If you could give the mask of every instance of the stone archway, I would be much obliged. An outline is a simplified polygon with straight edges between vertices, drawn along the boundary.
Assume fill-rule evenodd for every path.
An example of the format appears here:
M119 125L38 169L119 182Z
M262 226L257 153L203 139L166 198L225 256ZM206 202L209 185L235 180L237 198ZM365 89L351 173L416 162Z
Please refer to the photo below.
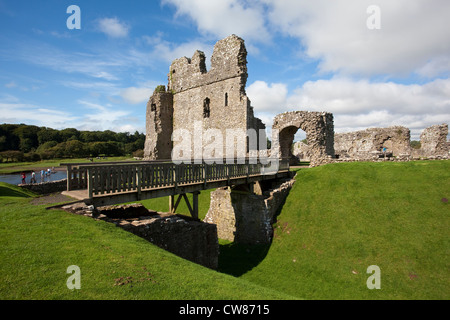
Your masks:
M334 158L334 128L333 117L332 113L324 112L295 111L293 112L287 112L277 115L274 119L272 129L273 133L278 132L278 146L275 142L274 146L279 148L277 151L280 158L292 158L291 147L294 137L298 129L305 131L308 144L310 147L310 165L313 166L319 165L327 162L329 158Z

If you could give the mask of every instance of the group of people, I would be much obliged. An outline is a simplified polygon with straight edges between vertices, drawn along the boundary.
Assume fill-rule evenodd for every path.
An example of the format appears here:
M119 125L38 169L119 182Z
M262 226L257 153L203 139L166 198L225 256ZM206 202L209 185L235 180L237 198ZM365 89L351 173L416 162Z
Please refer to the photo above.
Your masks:
M41 182L45 181L45 178L50 176L54 171L54 166L52 169L48 168L47 170L42 169L40 172L41 178ZM34 170L31 173L30 183L33 184L33 183L37 183L36 178L36 174ZM21 176L22 180L22 184L26 184L26 173L24 172L22 172Z

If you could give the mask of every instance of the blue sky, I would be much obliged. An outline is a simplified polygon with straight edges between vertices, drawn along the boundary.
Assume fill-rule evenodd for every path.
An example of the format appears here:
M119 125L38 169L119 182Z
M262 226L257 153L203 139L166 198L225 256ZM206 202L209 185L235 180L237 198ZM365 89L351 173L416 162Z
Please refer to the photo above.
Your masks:
M215 42L233 33L244 38L248 52L248 71L247 92L256 113L270 128L274 116L282 112L295 110L326 111L334 113L335 132L345 132L373 127L400 125L410 128L413 139L417 139L424 128L435 124L450 123L450 30L447 19L450 15L450 1L446 0L333 0L266 0L256 1L244 0L80 1L48 0L42 1L0 0L0 123L24 123L61 129L71 127L83 130L145 131L145 112L147 100L157 84L166 84L170 61L183 56L191 57L198 48L211 56ZM69 5L78 5L81 11L81 29L68 29L66 22L71 15L66 12ZM378 11L368 10L371 5Z

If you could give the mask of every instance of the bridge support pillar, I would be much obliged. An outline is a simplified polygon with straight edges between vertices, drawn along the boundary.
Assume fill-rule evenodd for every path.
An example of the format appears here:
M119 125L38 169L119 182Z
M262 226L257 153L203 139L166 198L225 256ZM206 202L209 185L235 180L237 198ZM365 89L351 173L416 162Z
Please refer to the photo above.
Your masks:
M295 180L288 179L270 181L273 186L259 184L253 185L246 184L237 186L234 188L219 188L211 193L211 197L210 208L203 222L216 224L219 238L239 243L252 244L262 244L271 242L273 234L273 229L272 225L274 216L277 214Z

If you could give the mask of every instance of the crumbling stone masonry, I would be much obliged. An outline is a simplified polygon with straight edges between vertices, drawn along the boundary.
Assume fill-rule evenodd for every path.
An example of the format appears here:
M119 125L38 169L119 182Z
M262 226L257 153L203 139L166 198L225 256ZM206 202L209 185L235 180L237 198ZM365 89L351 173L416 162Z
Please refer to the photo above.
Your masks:
M211 60L211 69L207 72L204 52L196 51L191 59L183 57L172 62L169 70L167 91L155 92L150 99L147 108L147 134L144 155L144 159L168 159L177 142L172 146L171 140L172 132L182 129L187 130L191 137L191 151L190 158L196 158L203 155L203 150L196 150L194 143L195 135L202 135L209 129L218 129L225 140L227 129L235 130L236 134L236 141L244 141L245 152L249 151L249 145L247 141L247 129L264 130L265 126L260 119L254 117L253 108L245 92L245 88L247 77L247 52L243 40L235 35L231 35L215 44ZM226 157L226 142L223 140L223 152L221 156ZM211 141L203 141L203 147L210 142ZM175 155L179 158L188 158L182 155ZM217 157L221 155L210 154L211 157ZM195 130L197 125L199 130Z
M146 138L144 148L144 152L145 158L154 160L157 159L170 159L171 157L172 143L171 136L173 128L172 121L173 123L173 96L171 93L165 92L165 87L161 87L160 91L155 91L148 101L146 113Z
M29 190L38 194L44 195L63 191L67 189L67 179L60 179L62 180L54 181L44 182L32 184L19 184L18 187L19 187Z
M447 158L449 157L449 147L447 142L448 128L448 124L442 124L440 125L435 125L425 129L422 133L420 137L421 148L419 150L417 156L421 157L430 158L432 157Z
M305 143L301 141L298 141L294 143L292 153L299 161L310 161L310 150L309 146Z
M271 187L265 191L260 187L253 190L257 193L227 188L219 188L211 193L210 208L204 220L205 222L217 225L217 231L219 239L224 239L238 243L253 244L265 244L270 243L273 235L273 230L272 226L274 217L287 196L295 180L292 179L282 181L278 181L276 186Z
M291 152L291 148L294 138L295 133L300 129L306 132L307 143L310 149L310 166L315 166L329 162L329 159L334 158L334 130L333 117L332 113L324 112L294 111L295 112L287 112L280 114L275 117L273 122L272 131L278 130L279 134L279 146L276 145L276 141L272 141L272 150L277 150L281 158L294 158Z
M219 249L216 226L186 217L169 213L160 213L146 209L142 204L132 204L113 206L98 207L94 213L92 206L87 206L83 203L76 203L60 207L64 210L74 213L88 216L97 219L116 224L118 226L141 237L158 246L183 258L212 269L217 269L218 265L218 261Z
M410 138L410 130L402 126L392 126L394 127L382 128L371 128L364 130L346 133L339 133L335 134L334 139L335 144L334 147L336 155L339 159L349 158L359 160L376 160L385 155L403 158L407 158L411 155ZM382 151L386 148L385 152Z

